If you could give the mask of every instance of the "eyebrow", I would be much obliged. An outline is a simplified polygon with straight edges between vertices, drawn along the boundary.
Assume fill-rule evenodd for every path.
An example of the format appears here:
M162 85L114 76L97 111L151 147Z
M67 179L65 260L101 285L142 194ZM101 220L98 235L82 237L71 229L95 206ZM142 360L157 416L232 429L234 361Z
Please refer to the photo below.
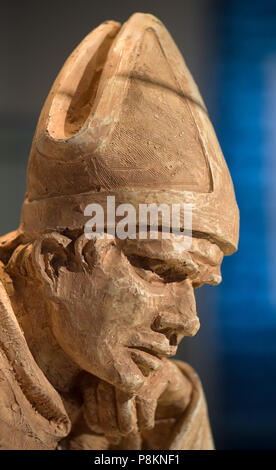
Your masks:
M158 240L151 240L152 243L149 246L149 240L139 240L139 245L134 244L135 240L130 240L126 239L122 247L124 253L128 256L138 256L149 259L150 261L155 260L158 262L166 264L166 260L163 258L159 258L160 254L160 250L165 252L167 251L164 247L164 251L160 246L155 246L154 241ZM216 245L216 249L210 249L205 251L204 246L200 247L196 246L191 246L190 250L183 250L182 253L183 255L186 251L195 263L199 262L201 263L208 264L211 266L218 266L221 262L223 258L223 254L220 249ZM172 250L175 252L177 250Z

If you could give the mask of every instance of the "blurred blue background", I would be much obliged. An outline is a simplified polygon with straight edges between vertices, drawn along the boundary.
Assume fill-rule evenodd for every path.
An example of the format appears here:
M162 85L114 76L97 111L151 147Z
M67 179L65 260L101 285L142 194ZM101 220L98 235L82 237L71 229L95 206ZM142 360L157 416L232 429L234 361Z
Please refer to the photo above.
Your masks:
M198 84L207 106L233 179L241 217L241 226L239 252L223 262L223 283L217 287L205 287L197 291L198 308L202 326L197 336L183 342L177 356L191 363L200 374L206 393L215 441L217 449L255 449L276 448L276 256L274 248L276 227L276 2L271 0L244 0L150 1L92 2L87 0L50 2L22 1L1 2L0 49L2 60L0 81L0 233L5 233L17 227L25 188L25 172L32 137L42 104L59 69L72 50L89 31L106 19L126 20L134 11L150 12L159 17L166 25L182 52Z
M217 319L220 341L217 353L220 359L220 379L223 396L221 405L222 419L227 425L222 439L216 442L222 447L275 448L276 440L276 274L275 266L276 186L276 7L276 1L234 1L220 2L217 11L217 39L219 43L216 60L218 83L216 100L218 104L215 125L233 180L240 212L241 223L239 252L225 263L223 270L223 282L215 294L218 309L221 313Z

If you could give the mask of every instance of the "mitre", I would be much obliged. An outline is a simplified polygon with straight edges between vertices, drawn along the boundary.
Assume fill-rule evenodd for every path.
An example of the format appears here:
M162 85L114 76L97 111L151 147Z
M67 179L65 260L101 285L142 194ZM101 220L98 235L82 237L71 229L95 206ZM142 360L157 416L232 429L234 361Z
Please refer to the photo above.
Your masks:
M175 43L162 23L152 15L136 13L122 26L118 22L109 21L102 24L87 36L70 56L61 70L53 86L42 110L33 142L28 166L26 199L23 205L20 228L22 232L74 229L83 227L87 220L83 212L89 203L98 203L105 207L107 196L114 195L117 204L128 203L136 207L140 204L191 204L193 233L208 239L220 246L225 254L230 254L237 249L239 225L239 215L231 178L206 109L197 87Z

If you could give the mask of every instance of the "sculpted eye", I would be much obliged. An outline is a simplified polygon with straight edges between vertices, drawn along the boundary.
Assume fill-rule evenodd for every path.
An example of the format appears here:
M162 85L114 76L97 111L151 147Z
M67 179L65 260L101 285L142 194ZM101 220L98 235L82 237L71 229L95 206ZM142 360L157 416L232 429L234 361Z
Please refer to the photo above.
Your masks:
M152 260L148 258L136 255L128 255L126 256L129 262L139 276L144 279L148 282L153 282L164 283L164 282L163 278L156 273L152 266Z
M176 270L175 267L170 267L163 261L156 258L149 258L136 255L128 255L127 257L129 262L135 269L138 274L142 277L149 282L169 283L176 282L181 282L187 278L187 274L184 269L180 271Z
M160 283L164 284L164 281L162 277L150 270L145 269L141 268L138 268L134 266L135 272L142 278L148 282L153 283Z

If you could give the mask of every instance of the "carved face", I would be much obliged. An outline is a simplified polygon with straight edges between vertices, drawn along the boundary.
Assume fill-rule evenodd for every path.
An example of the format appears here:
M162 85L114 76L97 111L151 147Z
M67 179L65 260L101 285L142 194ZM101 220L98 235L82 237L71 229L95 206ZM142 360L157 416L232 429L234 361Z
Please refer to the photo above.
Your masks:
M216 284L220 282L220 266L222 259L222 253L218 247L206 240L194 239L190 251L184 251L181 242L166 240L130 240L122 241L105 239L94 242L82 241L77 248L79 254L78 261L69 267L63 266L56 268L55 282L52 286L52 297L55 301L51 317L53 332L62 348L80 367L126 391L137 392L145 386L150 377L162 365L162 358L174 355L178 345L183 336L193 336L199 330L199 320L197 316L194 295L194 288L206 283Z

